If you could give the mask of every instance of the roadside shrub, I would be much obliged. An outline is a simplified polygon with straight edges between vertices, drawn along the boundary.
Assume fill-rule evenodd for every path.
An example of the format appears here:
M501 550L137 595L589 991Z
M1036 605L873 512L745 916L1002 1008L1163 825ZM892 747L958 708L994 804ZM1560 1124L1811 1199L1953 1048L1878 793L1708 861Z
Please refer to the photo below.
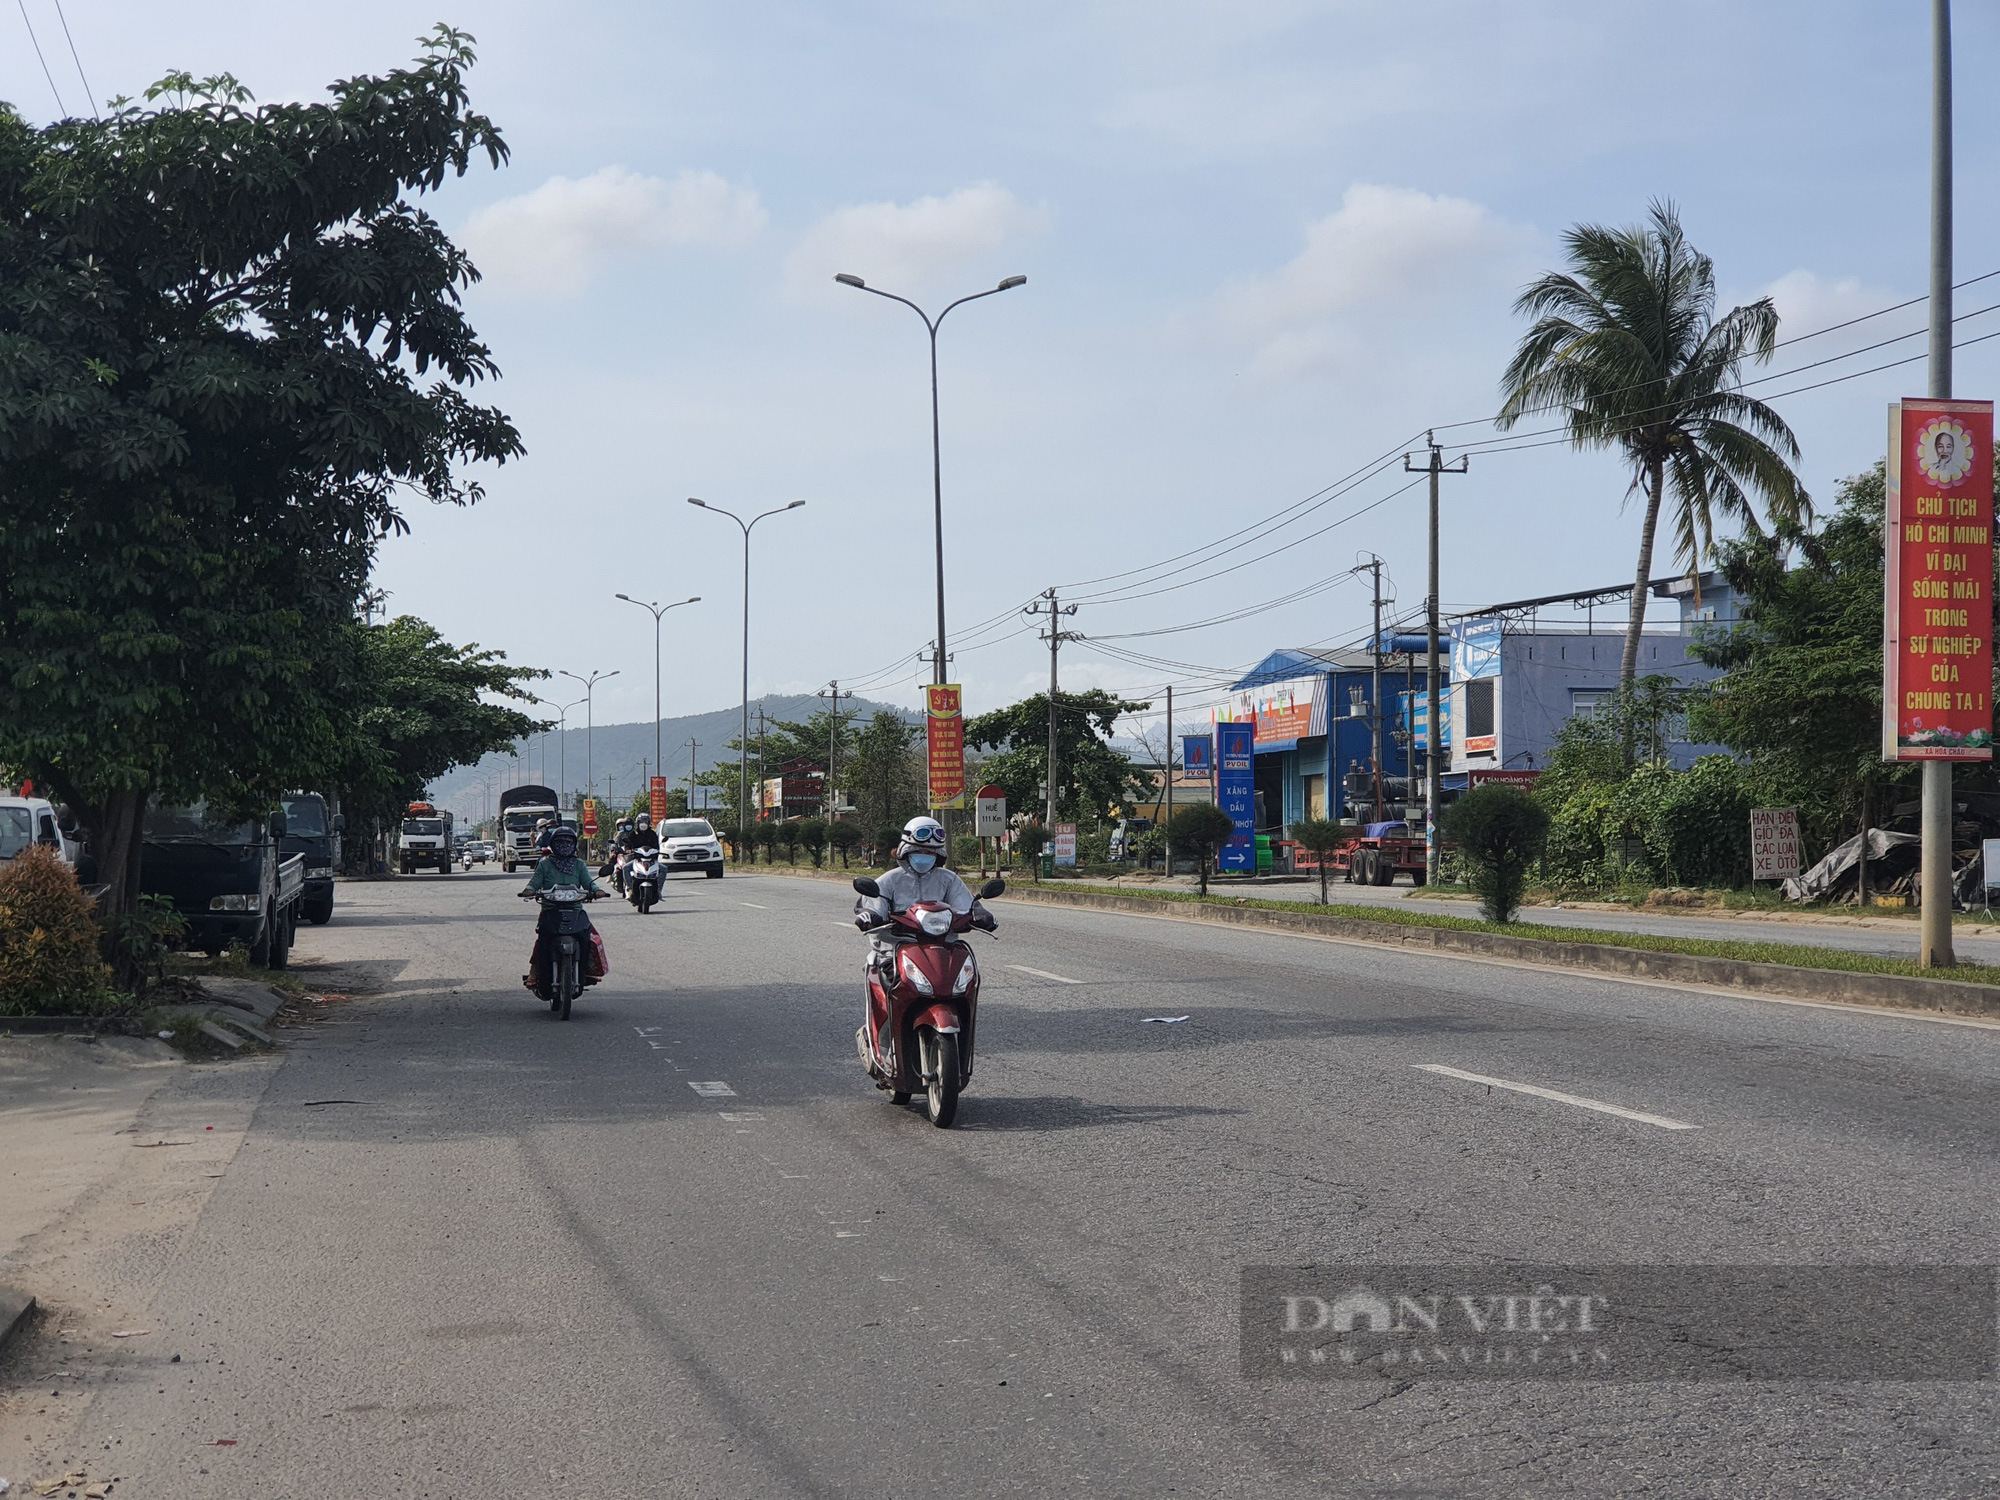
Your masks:
M960 869L977 868L983 861L983 842L977 835L961 834L953 840L952 863Z
M784 849L788 864L796 865L797 849L801 839L801 824L806 820L800 819L784 819L774 824L774 836L777 846Z
M1494 923L1511 921L1522 899L1528 872L1546 845L1550 819L1546 810L1533 795L1511 786L1493 784L1477 787L1442 811L1443 834L1457 845L1468 866L1468 885L1481 898L1483 916Z
M1018 855L1032 867L1035 873L1035 878L1039 880L1040 856L1051 838L1048 830L1040 824L1031 823L1014 830L1014 846Z
M840 854L842 868L848 868L850 853L860 846L863 836L859 827L849 822L835 821L828 829L829 844Z
M801 819L794 825L797 843L805 848L815 869L821 867L829 836L828 822L823 818L811 817Z
M1334 820L1309 818L1293 823L1288 831L1299 847L1316 856L1319 869L1320 901L1323 905L1327 902L1328 860L1332 852L1352 835L1348 827Z
M91 899L82 891L72 870L50 850L31 846L0 868L0 1015L73 1014L105 1009L115 1002L110 988L112 975L99 954L103 937Z
M165 979L165 958L186 947L188 927L169 896L142 893L135 908L112 918L107 927L107 945L126 981L132 985L136 997L144 994L149 982Z
M1203 896L1207 894L1211 862L1216 852L1233 836L1235 824L1229 814L1214 804L1199 803L1177 812L1169 824L1169 836L1177 854L1184 853L1197 859L1199 888Z

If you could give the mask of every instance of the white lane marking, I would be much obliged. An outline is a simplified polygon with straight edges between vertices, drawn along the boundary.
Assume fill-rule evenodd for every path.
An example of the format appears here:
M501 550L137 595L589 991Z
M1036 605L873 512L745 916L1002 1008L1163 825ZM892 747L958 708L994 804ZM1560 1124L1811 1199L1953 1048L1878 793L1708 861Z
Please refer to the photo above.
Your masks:
M737 1092L724 1081L690 1081L688 1086L703 1098L735 1097Z
M1077 984L1083 981L1019 964L1009 964L1005 967L1037 977L1063 984Z
M738 1112L722 1111L717 1115L721 1120L733 1122L760 1121L765 1117L759 1112Z
M1692 1130L1702 1128L1697 1125L1629 1109L1616 1105L1528 1084L1495 1078L1436 1064L1420 1064L1413 1067L1441 1075L1542 1098L1674 1131Z
M739 901L739 905L756 909L769 909L761 904L744 901Z

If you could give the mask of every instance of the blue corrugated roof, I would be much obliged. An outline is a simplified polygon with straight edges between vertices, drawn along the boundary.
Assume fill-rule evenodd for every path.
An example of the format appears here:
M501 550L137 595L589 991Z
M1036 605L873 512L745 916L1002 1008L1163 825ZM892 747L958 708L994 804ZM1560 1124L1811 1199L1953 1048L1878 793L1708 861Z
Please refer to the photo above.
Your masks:
M1317 651L1298 648L1281 648L1270 653L1244 676L1231 685L1231 691L1238 691L1270 683L1331 671L1365 668L1373 661L1366 653L1355 652Z

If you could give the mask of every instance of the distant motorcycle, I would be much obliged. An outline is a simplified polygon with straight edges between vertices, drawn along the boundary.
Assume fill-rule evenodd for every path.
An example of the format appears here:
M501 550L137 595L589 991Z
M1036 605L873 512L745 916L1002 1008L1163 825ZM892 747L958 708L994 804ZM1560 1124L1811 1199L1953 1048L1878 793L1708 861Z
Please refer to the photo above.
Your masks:
M885 966L870 966L865 1021L856 1034L857 1049L866 1070L897 1105L907 1103L914 1092L925 1092L929 1120L941 1129L954 1122L960 1092L971 1077L980 979L977 963L963 935L977 927L992 931L993 918L982 910L959 915L940 902L919 902L884 919L857 914L862 930L887 936L894 945ZM855 878L852 888L863 897L879 897L879 887L871 877ZM989 880L977 894L981 900L996 898L1006 890L1004 880Z
M621 868L626 899L642 914L647 913L659 900L663 877L658 850L641 848L632 852L628 861Z

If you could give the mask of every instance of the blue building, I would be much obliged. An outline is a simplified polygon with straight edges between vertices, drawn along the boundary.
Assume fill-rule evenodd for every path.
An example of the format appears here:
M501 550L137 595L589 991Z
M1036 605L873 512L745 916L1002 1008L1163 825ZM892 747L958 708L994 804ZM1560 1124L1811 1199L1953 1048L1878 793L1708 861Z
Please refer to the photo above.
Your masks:
M1350 800L1342 783L1348 772L1370 767L1373 757L1373 656L1366 652L1277 649L1231 686L1229 701L1213 710L1214 719L1256 722L1255 768L1259 831L1277 833L1305 817L1355 819L1373 815L1373 793ZM1383 735L1383 776L1408 776L1408 754L1398 708L1399 699L1412 683L1420 696L1424 685L1423 661L1404 654L1382 658L1382 695L1389 709ZM1401 799L1391 799L1390 817L1397 816Z

